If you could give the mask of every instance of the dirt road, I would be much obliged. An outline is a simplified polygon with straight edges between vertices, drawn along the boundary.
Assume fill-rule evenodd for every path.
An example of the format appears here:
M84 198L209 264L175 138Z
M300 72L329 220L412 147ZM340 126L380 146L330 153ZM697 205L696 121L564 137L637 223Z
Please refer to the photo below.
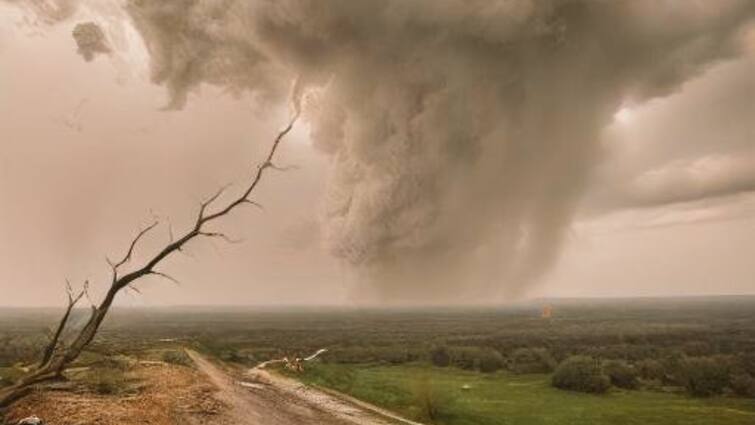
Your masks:
M242 381L238 381L195 351L186 351L200 369L220 391L215 396L230 407L226 419L221 420L218 424L269 425L375 425L416 424L370 405L306 386L290 379L271 374L261 369L252 369Z

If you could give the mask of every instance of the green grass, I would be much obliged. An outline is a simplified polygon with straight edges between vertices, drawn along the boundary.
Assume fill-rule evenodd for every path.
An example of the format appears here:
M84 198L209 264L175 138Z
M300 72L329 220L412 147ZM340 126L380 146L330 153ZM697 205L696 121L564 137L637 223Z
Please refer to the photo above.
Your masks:
M300 378L305 382L335 389L400 413L412 419L427 421L426 406L429 385L430 398L439 409L432 422L445 425L539 424L546 425L576 424L645 425L710 425L750 425L755 424L755 400L728 398L697 399L681 395L660 392L612 390L606 395L592 395L569 392L551 388L548 375L514 375L502 372L486 375L449 368L434 368L422 365L392 366L317 364L310 367ZM471 389L463 390L463 385L468 385Z
M0 367L0 388L10 385L14 383L21 377L26 373L22 370L14 367Z

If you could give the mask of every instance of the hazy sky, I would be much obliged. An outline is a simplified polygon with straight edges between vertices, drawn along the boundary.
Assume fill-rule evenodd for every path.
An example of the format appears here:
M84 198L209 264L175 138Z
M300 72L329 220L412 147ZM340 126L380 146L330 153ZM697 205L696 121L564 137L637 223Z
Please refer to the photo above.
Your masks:
M216 16L217 1L199 1L182 16L156 2L100 2L0 0L0 306L56 305L64 298L63 281L89 279L100 292L109 280L105 256L120 257L134 234L156 216L178 231L191 223L199 201L224 183L243 182L288 116L286 94L297 76L308 92L304 116L280 152L279 163L299 165L298 170L268 174L255 197L266 209L235 212L222 229L245 240L238 245L202 240L162 267L182 284L150 279L120 301L127 305L200 304L332 304L376 302L423 302L502 301L523 296L631 296L755 293L755 26L751 1L666 2L675 23L667 25L644 16L643 0L625 3L623 8L543 10L526 1L460 2L417 1L411 6L382 7L331 5L338 12L311 13L317 2L286 0L247 10L243 2L230 2L231 16ZM91 21L102 28L109 51L86 59L71 34L78 23ZM166 223L139 251L148 254L169 237ZM592 39L602 31L626 31L611 39L597 48ZM531 28L546 22L545 36ZM626 25L601 25L606 18Z

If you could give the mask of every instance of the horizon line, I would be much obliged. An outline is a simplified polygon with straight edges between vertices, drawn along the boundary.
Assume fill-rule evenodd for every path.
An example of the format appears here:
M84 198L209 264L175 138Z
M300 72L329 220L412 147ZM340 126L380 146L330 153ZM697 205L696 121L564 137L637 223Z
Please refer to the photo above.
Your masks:
M287 309L296 308L305 309L320 308L343 309L349 308L370 309L433 308L487 308L508 307L536 303L566 301L593 301L652 300L695 299L714 298L718 299L729 298L755 298L755 293L722 293L720 294L652 295L627 295L607 296L603 295L569 296L546 296L492 303L471 302L467 303L407 303L397 302L375 303L327 303L315 304L305 303L243 304L157 304L131 305L115 305L114 308L119 310L140 309L184 308L193 309L207 308L220 309L224 308L229 309L251 308L268 309ZM49 309L60 308L62 304L26 305L0 305L0 309Z

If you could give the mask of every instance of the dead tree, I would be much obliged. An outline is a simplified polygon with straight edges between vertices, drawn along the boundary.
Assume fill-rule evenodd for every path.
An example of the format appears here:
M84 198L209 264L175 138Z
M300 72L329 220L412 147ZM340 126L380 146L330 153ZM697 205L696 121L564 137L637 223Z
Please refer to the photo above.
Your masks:
M66 289L68 297L68 302L66 310L61 318L55 331L52 335L48 344L44 350L40 361L38 365L38 369L42 367L50 361L55 351L60 346L60 339L65 329L71 314L71 313L82 297L87 293L88 287L88 281L84 283L83 287L79 293L75 295L72 287L69 281L66 281Z
M266 170L271 169L282 170L286 168L274 164L273 159L282 140L291 130L298 117L298 109L287 126L277 134L264 160L256 169L242 193L221 206L214 207L226 188L222 188L201 203L194 224L177 239L173 238L160 250L137 267L132 267L129 272L122 270L130 264L135 250L140 240L158 225L157 220L139 232L131 242L124 256L117 263L108 259L111 270L111 279L109 288L99 305L93 306L89 319L65 347L61 346L60 336L63 332L77 297L73 298L58 327L57 337L53 337L43 356L50 350L51 354L46 361L40 362L40 366L18 380L15 384L0 391L0 408L6 407L27 394L37 384L61 377L64 371L94 339L118 294L125 289L129 288L142 278L155 276L175 281L172 277L157 268L165 259L181 251L191 241L198 238L217 238L230 242L234 242L224 233L208 230L208 225L215 222L240 207L245 206L262 207L250 197L261 180Z

